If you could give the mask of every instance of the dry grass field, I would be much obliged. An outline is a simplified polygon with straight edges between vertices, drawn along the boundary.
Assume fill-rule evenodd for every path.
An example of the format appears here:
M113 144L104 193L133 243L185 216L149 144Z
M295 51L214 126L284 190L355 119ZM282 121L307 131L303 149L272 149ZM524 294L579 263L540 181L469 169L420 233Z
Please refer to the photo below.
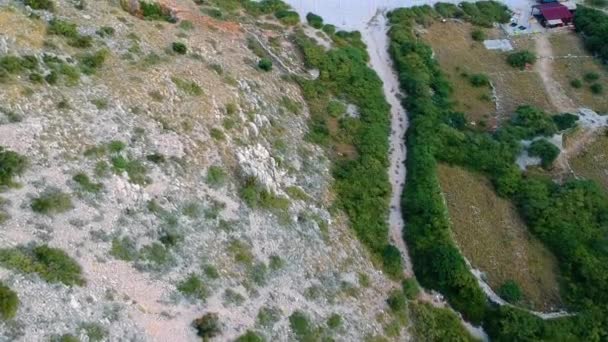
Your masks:
M580 107L587 107L599 113L608 113L608 97L605 92L602 94L593 94L590 89L591 84L596 82L602 84L608 91L608 69L604 66L596 59L592 58L584 48L581 40L579 36L572 32L567 31L554 34L549 38L554 51L554 56L559 58L554 60L554 77L561 85L571 99ZM600 76L599 80L592 82L588 82L584 80L586 74L593 73ZM571 86L572 80L580 80L582 83L582 87L577 89ZM571 58L562 58L570 55L571 56L587 56L589 57Z
M495 194L489 181L480 175L474 174L458 167L439 165L438 174L448 207L455 239L463 254L471 261L472 265L486 273L488 282L495 291L508 280L514 280L520 287L524 295L522 305L538 310L550 310L559 307L558 267L555 257L537 240L529 234L514 205L505 199L500 198Z
M608 191L608 136L605 134L601 134L595 141L585 147L583 151L569 160L570 166L577 176L589 179L595 181Z
M453 85L454 91L454 97L457 101L456 109L466 113L468 120L480 123L485 121L487 127L492 128L500 119L508 117L517 107L523 104L528 104L540 107L550 112L554 111L542 86L542 81L536 73L528 71L520 71L512 68L505 62L506 54L499 51L486 50L482 43L474 41L471 37L473 28L470 24L457 22L434 23L421 35L432 47L441 66ZM490 88L484 87L479 88L472 86L468 78L462 74L484 74L488 76L496 88L497 102L492 101L492 92ZM501 33L498 29L485 31L488 38L501 38ZM528 47L530 42L522 40L521 42L514 42L515 46Z

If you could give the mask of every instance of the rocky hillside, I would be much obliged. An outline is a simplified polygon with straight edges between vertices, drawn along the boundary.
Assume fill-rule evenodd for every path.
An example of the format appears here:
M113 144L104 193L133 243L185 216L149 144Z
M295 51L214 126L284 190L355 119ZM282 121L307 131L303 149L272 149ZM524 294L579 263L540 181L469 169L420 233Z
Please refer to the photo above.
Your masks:
M198 340L197 333L231 341L247 332L272 340L290 340L306 334L350 342L384 334L382 325L390 320L385 299L396 284L388 280L372 263L367 252L354 237L342 212L332 208L330 161L323 149L306 141L308 110L290 73L304 69L284 28L275 21L256 21L244 14L240 21L214 19L193 0L173 0L158 6L118 0L0 0L0 280L4 287L0 287L0 340L39 341L57 340L66 341L181 341ZM260 59L264 43L277 50L272 59Z

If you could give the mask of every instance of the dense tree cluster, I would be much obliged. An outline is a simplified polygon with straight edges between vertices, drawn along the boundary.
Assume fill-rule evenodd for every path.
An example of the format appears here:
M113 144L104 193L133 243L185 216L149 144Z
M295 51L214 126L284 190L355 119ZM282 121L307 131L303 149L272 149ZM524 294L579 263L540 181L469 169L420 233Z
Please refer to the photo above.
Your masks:
M574 23L577 31L582 35L586 48L590 51L598 56L604 63L608 63L608 14L600 10L590 8L583 6L578 6L574 19Z

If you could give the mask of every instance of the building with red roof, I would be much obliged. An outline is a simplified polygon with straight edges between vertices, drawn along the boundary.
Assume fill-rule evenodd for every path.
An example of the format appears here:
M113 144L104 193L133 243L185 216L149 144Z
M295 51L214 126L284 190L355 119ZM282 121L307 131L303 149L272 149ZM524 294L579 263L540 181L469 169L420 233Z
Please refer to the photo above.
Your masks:
M566 6L557 2L551 2L533 6L533 13L539 20L542 25L546 27L559 27L568 25L572 24L574 15L572 11Z

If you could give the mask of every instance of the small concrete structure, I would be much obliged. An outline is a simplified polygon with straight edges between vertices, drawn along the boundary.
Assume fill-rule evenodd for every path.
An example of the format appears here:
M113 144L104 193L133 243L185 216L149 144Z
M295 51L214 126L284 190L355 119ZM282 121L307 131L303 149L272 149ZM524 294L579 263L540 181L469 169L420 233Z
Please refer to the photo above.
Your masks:
M499 39L497 40L486 40L483 42L486 49L490 50L511 51L514 49L510 41L505 39Z

